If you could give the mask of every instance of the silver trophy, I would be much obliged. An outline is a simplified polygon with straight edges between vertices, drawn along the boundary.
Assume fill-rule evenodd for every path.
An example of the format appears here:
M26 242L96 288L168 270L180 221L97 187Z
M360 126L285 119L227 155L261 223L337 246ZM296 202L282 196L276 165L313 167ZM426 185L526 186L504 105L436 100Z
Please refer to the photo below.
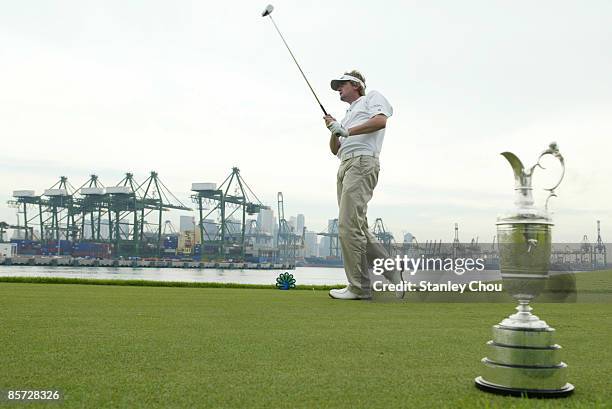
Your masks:
M487 343L489 350L488 357L482 359L485 373L474 380L479 389L500 394L539 397L562 397L572 393L575 387L566 381L567 365L559 360L560 346L554 343L555 330L531 313L530 301L540 294L545 287L550 265L552 220L547 210L549 199L555 195L554 191L562 181L565 171L564 160L558 149L554 141L539 157L536 165L526 169L516 155L507 151L502 153L513 168L515 179L516 207L512 214L498 218L497 227L501 274L504 288L518 303L517 312L492 327L493 340ZM550 193L542 210L535 207L532 195L532 175L536 167L542 168L540 161L544 155L552 155L560 161L562 169L561 177L555 186L546 190Z

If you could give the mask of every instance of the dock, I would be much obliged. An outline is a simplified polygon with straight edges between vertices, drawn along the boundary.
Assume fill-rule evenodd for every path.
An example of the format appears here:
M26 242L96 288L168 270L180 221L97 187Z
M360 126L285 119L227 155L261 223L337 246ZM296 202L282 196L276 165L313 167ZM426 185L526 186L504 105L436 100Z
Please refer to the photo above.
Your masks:
M295 264L279 263L226 262L182 260L170 259L145 260L127 259L97 259L61 256L20 255L22 256L4 257L0 257L0 265L13 266L83 267L144 268L173 268L196 269L222 269L285 270L291 270L295 269Z

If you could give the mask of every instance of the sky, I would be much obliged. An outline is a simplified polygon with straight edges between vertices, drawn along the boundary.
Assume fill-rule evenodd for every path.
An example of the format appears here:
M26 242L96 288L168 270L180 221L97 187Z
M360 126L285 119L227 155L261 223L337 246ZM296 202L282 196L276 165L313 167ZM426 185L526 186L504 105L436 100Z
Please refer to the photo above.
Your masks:
M177 197L189 204L191 182L222 182L235 165L263 203L276 208L276 192L283 191L286 216L304 213L308 229L321 232L337 214L335 186L339 160L330 154L322 114L270 21L259 16L267 4L250 1L223 3L179 1L52 1L0 2L0 220L16 223L15 209L5 204L15 189L34 189L38 195L64 175L78 187L94 172L105 186L114 185L129 171L141 182L154 170ZM612 160L612 2L606 1L435 1L351 1L275 1L273 16L327 110L340 120L347 107L329 87L330 78L355 68L365 75L368 90L379 90L392 104L395 114L388 120L378 184L368 210L370 224L379 216L398 239L409 231L420 240L452 240L454 223L460 223L460 240L492 241L497 216L513 208L513 173L501 152L512 151L529 167L552 140L557 142L566 162L566 176L550 205L554 217L554 241L577 242L586 234L594 241L596 220L601 220L604 241L612 236ZM536 204L544 205L542 188L555 183L561 168L552 160L546 160L546 170L535 170ZM179 211L168 216L178 225Z

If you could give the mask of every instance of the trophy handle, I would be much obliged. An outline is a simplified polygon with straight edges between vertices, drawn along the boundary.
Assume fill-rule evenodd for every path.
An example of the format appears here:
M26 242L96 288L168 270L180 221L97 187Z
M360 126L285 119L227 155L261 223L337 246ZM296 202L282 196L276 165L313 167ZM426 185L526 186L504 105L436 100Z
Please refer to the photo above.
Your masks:
M552 142L549 144L549 148L541 153L536 164L531 169L532 172L536 166L542 169L546 169L540 164L540 159L546 155L551 155L557 158L561 164L562 172L558 181L553 187L549 188L545 188L544 190L549 191L549 195L546 200L545 205L545 209L548 210L548 203L549 199L553 197L558 197L554 191L561 183L564 177L565 173L565 168L564 159L559 150L556 142Z

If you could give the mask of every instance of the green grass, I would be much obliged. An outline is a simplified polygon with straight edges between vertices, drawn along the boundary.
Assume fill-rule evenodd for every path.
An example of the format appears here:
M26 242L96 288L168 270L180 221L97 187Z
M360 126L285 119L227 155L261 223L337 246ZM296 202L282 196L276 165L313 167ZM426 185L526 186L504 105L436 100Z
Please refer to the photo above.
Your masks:
M383 408L475 408L577 408L610 407L612 392L609 379L612 372L612 304L538 304L535 312L557 329L557 342L563 346L563 360L569 364L569 381L577 386L574 396L560 400L531 400L491 395L475 389L472 379L481 373L480 359L486 355L491 326L513 311L513 304L387 303L331 300L324 291L290 291L217 288L192 288L0 283L0 388L61 388L65 393L65 400L59 407L116 408L192 407Z

